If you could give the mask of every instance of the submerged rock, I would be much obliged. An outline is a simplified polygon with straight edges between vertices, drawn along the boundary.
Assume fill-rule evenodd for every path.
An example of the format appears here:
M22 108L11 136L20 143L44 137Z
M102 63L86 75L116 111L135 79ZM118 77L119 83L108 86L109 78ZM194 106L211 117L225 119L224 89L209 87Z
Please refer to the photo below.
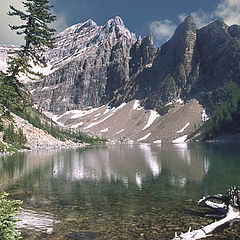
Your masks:
M72 233L71 233L65 236L65 239L74 240L90 240L95 239L102 234L98 233L90 232L74 232Z

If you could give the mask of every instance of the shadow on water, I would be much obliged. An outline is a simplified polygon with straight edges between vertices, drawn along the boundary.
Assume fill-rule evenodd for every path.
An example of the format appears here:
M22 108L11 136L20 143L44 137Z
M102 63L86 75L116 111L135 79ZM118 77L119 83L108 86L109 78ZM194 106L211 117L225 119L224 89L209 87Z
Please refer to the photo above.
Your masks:
M176 231L186 231L190 226L196 229L212 221L203 217L203 209L196 207L196 201L204 195L218 193L224 193L230 185L240 185L239 171L240 167L240 151L238 146L199 144L161 144L157 145L139 144L137 145L113 145L71 150L49 150L15 154L15 155L0 158L0 180L1 188L9 192L13 197L24 201L22 216L23 221L18 225L22 232L25 239L171 239ZM234 239L235 231L225 231L220 234L216 233L219 239Z

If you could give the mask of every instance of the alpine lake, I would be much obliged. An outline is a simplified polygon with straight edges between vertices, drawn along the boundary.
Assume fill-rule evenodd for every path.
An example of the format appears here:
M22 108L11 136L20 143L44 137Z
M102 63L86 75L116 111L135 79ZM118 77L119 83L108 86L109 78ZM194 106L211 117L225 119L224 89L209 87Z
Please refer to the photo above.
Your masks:
M137 144L129 145L125 144L88 147L80 149L54 150L34 151L5 156L0 158L0 190L9 192L12 199L19 199L23 201L22 209L18 226L22 233L23 239L49 239L53 240L72 239L81 239L85 240L94 239L129 239L172 239L175 232L186 232L189 228L196 229L211 223L216 220L203 216L207 213L211 213L211 210L197 206L197 201L205 195L221 193L225 194L228 187L240 185L240 149L239 145L202 144L198 143L185 144L169 144ZM235 223L231 226L226 225L216 231L210 239L240 239L240 223Z

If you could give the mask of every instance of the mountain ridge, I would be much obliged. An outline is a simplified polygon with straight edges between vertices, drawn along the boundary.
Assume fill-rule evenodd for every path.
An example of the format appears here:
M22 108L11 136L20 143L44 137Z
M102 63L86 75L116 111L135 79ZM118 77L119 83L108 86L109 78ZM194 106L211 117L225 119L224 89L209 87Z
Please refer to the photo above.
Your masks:
M91 19L83 23L74 25L61 32L57 44L57 48L47 53L46 58L52 67L51 73L42 80L28 83L28 87L35 101L41 105L45 111L49 111L61 115L72 110L81 110L105 106L107 108L117 107L137 99L146 111L157 111L162 117L171 110L180 99L184 100L186 104L193 99L198 100L193 104L198 110L198 116L192 123L189 119L190 127L195 128L202 124L201 115L205 107L210 113L221 97L216 89L221 89L224 85L232 81L240 85L240 26L235 25L229 26L220 20L211 23L201 29L197 29L192 16L188 16L177 28L171 39L157 49L154 44L152 35L150 34L143 38L138 38L125 27L123 20L119 17L112 18L104 26L99 26ZM80 118L70 122L70 126L82 127L77 122L82 122ZM174 134L169 137L170 142L174 137L183 136L184 132L179 135ZM69 122L65 118L64 123ZM96 121L94 117L91 121ZM115 112L109 118L114 116ZM160 129L157 125L156 129Z
M119 16L110 20L103 26L96 26L91 20L91 25L87 24L75 25L69 28L62 33L60 38L57 43L58 47L51 52L46 60L53 59L51 63L56 70L44 79L35 83L30 83L30 91L34 91L33 95L36 100L43 102L45 109L55 112L63 112L72 109L81 109L88 106L99 106L108 102L110 97L114 95L114 91L128 78L128 70L129 52L132 45L136 40L135 35L130 32L124 25ZM63 106L59 104L63 99L66 104ZM77 33L71 34L78 29ZM54 89L50 88L54 85ZM59 55L61 60L59 62Z

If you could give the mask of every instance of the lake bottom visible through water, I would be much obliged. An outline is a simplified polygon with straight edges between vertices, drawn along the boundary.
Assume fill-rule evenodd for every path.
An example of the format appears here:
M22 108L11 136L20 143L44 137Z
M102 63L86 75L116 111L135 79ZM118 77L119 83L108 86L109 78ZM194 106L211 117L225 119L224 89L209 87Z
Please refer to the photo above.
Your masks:
M189 228L198 229L214 221L214 219L204 217L204 213L208 213L212 211L197 206L197 201L205 195L220 193L225 193L227 188L233 185L240 185L239 171L240 167L240 151L238 146L199 144L162 144L156 145L142 144L134 145L110 145L71 150L54 150L20 153L0 159L0 183L3 189L9 192L12 198L23 200L23 210L21 214L22 221L17 224L22 233L23 239L172 239L175 232L186 232ZM216 231L211 239L237 239L240 232L240 223L234 223L232 227L226 226Z

